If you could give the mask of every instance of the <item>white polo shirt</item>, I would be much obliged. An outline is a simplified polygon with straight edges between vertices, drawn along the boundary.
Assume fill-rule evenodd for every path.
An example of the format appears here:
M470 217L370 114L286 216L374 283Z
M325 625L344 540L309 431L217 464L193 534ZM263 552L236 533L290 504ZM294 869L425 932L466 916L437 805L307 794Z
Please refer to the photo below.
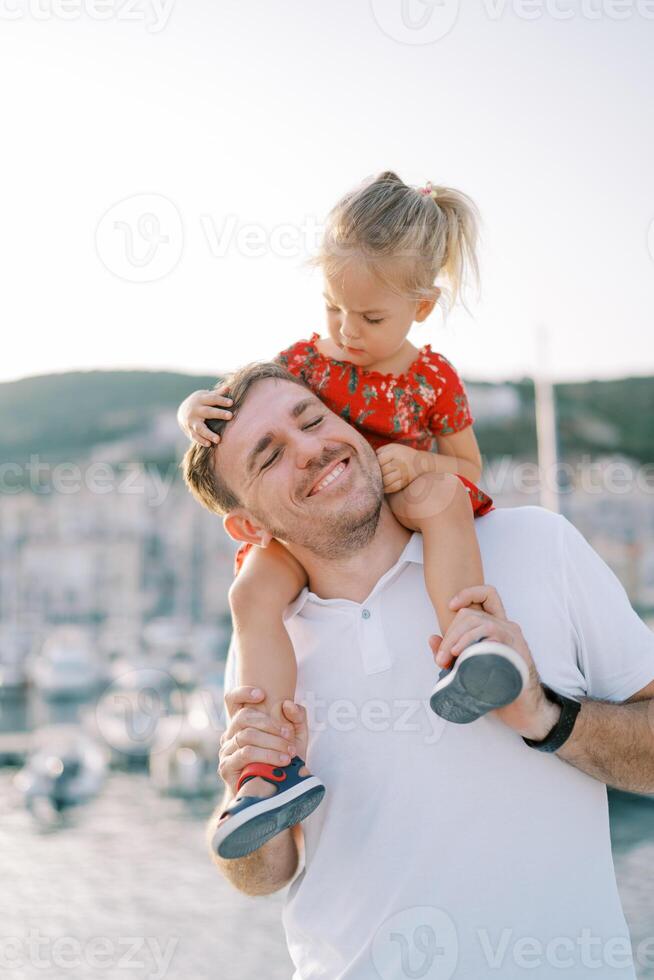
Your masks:
M629 936L618 896L612 859L605 785L553 756L528 748L519 736L491 715L464 726L447 723L432 713L427 701L438 674L426 638L437 629L424 582L421 535L414 534L397 563L383 576L362 604L343 599L322 600L305 589L287 611L286 625L298 659L298 699L308 707L310 728L308 764L328 787L323 803L303 824L306 859L289 890L283 918L296 980L395 980L412 977L442 980L611 977L633 978ZM623 701L654 679L654 637L632 610L619 581L569 522L537 507L496 510L475 522L487 580L498 588L509 618L520 624L542 678L552 688L572 696ZM225 689L234 685L234 658L230 652Z

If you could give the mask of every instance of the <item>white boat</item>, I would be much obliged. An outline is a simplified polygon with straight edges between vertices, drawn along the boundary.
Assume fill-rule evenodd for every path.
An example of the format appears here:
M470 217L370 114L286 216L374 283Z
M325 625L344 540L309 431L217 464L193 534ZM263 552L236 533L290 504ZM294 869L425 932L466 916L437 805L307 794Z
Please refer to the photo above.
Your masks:
M84 718L85 726L111 750L115 762L146 761L157 734L158 727L170 713L170 675L165 671L150 667L132 669L122 674L106 688L92 709L86 712Z
M217 773L219 741L220 733L216 734L206 717L198 713L184 716L180 715L169 716L160 722L149 756L149 772L154 785L162 792L175 796L190 797L216 794L221 789L221 780Z
M225 646L224 630L219 627L198 624L192 625L184 620L161 617L151 621L144 627L143 638L146 651L151 661L170 673L173 684L187 691L197 686L204 675L218 662Z
M85 802L98 793L105 779L107 764L106 754L98 744L80 732L76 726L61 725L39 729L34 738L34 748L30 753L24 766L14 778L14 785L21 794L27 807L38 820L48 823L55 822L65 809Z
M87 697L95 692L106 676L99 659L95 656L88 632L80 627L67 626L55 628L45 642L41 651L31 662L29 672L31 682L43 697L52 699L79 698Z

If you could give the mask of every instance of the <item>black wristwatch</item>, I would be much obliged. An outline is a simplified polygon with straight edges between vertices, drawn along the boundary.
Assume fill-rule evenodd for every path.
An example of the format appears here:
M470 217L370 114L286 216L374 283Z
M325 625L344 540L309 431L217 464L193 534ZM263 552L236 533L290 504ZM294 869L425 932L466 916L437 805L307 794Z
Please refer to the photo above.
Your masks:
M523 737L523 741L530 747L548 753L556 752L566 741L572 732L576 719L581 707L581 703L556 692L546 685L541 685L548 700L561 707L561 713L558 721L543 740L537 741Z

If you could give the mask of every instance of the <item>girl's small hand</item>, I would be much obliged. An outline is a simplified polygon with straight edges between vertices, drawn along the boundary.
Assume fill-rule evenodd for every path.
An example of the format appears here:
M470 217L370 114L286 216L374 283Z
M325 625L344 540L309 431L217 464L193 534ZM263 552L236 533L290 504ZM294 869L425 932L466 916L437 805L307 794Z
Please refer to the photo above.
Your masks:
M223 385L213 390L202 390L194 392L183 401L178 410L177 417L179 425L187 436L198 444L206 447L216 444L220 441L220 436L209 429L205 423L206 419L231 419L232 413L228 408L232 403L232 399L224 396L227 386Z
M376 454L381 468L384 488L384 493L394 493L403 489L420 474L419 462L421 454L411 447L396 443L391 443L377 449Z

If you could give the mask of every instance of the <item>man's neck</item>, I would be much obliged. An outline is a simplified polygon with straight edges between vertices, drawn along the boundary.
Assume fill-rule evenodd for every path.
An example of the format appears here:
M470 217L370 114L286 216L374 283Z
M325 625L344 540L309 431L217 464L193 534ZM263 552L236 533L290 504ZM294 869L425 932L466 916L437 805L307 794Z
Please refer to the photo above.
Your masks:
M309 589L316 595L324 599L343 598L358 602L365 600L381 577L396 563L412 534L398 522L384 500L375 534L368 544L352 553L338 558L325 559L306 550L292 545L286 545L303 565L309 577Z

